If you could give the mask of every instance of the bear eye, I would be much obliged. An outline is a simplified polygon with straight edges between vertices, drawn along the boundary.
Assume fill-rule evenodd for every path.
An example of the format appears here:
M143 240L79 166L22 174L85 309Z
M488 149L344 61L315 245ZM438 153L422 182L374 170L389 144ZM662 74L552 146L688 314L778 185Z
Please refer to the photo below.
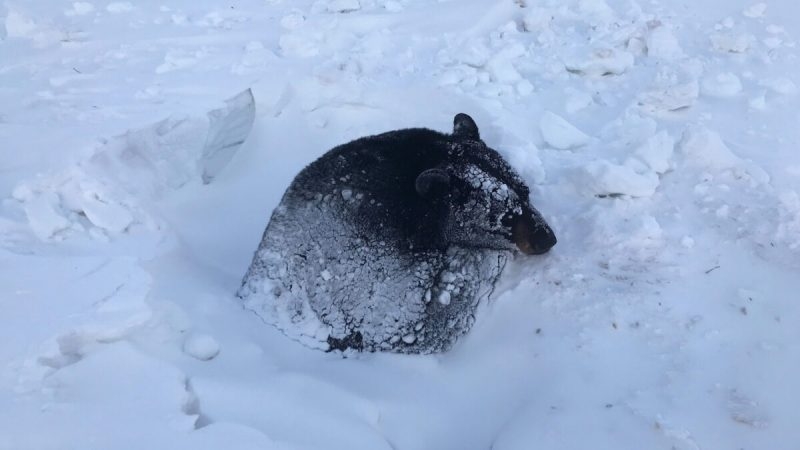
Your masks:
M515 214L506 212L503 216L502 215L501 222L504 227L511 227L513 223L514 217L515 219Z

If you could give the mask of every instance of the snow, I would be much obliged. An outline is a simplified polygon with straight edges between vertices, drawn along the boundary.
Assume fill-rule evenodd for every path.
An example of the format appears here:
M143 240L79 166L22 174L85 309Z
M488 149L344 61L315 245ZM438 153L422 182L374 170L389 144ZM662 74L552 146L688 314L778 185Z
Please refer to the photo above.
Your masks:
M797 1L556 0L278 0L138 2L7 0L0 8L0 357L0 449L170 449L537 448L797 449L800 381L800 279L800 192ZM363 135L419 125L448 132L454 114L463 111L474 116L487 143L501 152L531 187L533 201L560 239L549 255L510 259L488 302L480 304L473 329L446 354L424 356L363 353L333 354L303 347L264 322L234 298L272 211L295 174L329 148ZM425 294L426 301L441 301L446 291ZM413 343L419 330L396 337Z

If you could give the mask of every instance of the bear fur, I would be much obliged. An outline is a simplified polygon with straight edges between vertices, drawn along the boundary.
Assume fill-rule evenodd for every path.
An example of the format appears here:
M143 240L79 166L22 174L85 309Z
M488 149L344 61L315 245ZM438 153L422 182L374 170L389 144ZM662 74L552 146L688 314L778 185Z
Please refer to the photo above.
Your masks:
M471 328L478 303L488 298L509 256L516 250L528 254L546 253L556 242L555 235L538 211L529 202L529 188L499 154L481 141L476 123L467 114L457 114L452 135L425 129L406 129L365 137L334 148L298 173L274 211L238 294L247 307L291 337L313 347L332 350L390 351L404 353L429 353L446 351Z

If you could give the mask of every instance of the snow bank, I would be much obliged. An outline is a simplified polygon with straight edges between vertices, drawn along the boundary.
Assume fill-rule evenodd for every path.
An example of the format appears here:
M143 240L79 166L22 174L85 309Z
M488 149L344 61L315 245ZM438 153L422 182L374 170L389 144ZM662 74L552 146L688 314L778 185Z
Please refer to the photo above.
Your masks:
M97 144L89 157L61 172L19 184L12 194L20 204L35 234L42 240L60 239L71 234L89 233L93 238L104 239L140 228L155 230L161 226L145 209L144 205L163 196L165 192L178 189L190 182L201 180L207 184L226 166L249 133L253 123L255 107L252 93L248 90L227 101L225 107L210 111L205 118L195 117L170 118Z

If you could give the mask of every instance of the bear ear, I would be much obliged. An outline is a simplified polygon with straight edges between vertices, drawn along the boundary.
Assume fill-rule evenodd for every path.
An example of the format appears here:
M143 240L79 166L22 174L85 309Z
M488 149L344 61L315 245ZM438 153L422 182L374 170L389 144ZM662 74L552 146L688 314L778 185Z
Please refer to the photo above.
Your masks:
M447 191L450 183L450 178L445 170L437 168L433 168L424 171L419 174L415 181L415 188L418 194L425 198L432 198L437 197Z
M480 139L478 127L473 119L468 115L464 113L458 113L454 118L453 123L454 121L453 135L473 139Z

